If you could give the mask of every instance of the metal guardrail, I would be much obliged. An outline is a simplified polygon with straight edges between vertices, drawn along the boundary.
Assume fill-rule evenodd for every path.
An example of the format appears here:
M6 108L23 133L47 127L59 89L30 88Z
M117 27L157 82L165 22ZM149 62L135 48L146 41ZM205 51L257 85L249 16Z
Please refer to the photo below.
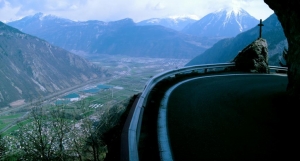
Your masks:
M275 72L282 72L280 71L284 72L287 72L288 70L288 68L286 67L273 66L269 66L270 71L271 70L275 70Z
M196 71L203 70L204 73L208 70L206 69L219 68L224 68L231 67L235 66L234 63L224 63L220 64L210 64L204 65L190 66L165 72L157 75L151 78L146 84L144 90L139 98L129 124L128 130L123 130L122 135L127 135L128 139L128 140L121 144L129 144L127 145L122 145L120 146L125 147L127 146L127 148L122 148L121 151L121 160L128 161L137 161L139 160L138 151L138 143L140 134L142 118L143 118L143 109L147 102L148 97L150 92L156 84L166 78L174 76L177 74L186 73L190 73ZM123 134L123 132L127 133L128 134Z
M200 71L200 70L204 73L208 72L208 69L213 69L222 68L223 70L229 67L233 67L236 65L233 63L221 63L219 64L211 64L191 66L186 67L165 72L157 75L151 78L146 84L144 90L138 99L138 101L134 110L131 118L128 118L130 122L130 124L125 127L122 133L122 136L127 136L125 137L129 140L123 141L122 140L121 151L121 160L124 161L139 161L138 149L138 145L140 134L141 126L143 115L144 108L147 102L148 98L150 92L156 84L165 79L169 77L175 76L177 74L185 74ZM281 71L287 71L287 68L283 67L269 66L270 70ZM126 147L127 148L122 148L122 147Z

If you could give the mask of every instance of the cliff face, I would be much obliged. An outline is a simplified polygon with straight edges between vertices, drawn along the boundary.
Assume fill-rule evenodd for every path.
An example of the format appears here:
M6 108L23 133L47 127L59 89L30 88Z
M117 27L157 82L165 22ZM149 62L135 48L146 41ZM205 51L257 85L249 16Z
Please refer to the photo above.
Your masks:
M297 100L300 100L300 44L300 20L299 22L300 17L299 10L298 12L300 5L300 1L290 0L284 0L286 1L278 0L264 0L265 3L268 4L271 9L273 9L279 20L284 30L285 35L287 38L289 46L287 61L287 65L289 69L288 74L289 83L287 89L290 96Z

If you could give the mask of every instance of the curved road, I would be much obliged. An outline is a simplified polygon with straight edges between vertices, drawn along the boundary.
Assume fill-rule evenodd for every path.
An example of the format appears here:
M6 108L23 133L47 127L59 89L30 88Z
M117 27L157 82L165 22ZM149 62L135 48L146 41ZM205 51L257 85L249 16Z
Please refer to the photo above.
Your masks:
M168 101L167 110L167 122L170 144L174 160L187 160L191 161L196 160L258 160L273 159L286 156L285 148L287 135L286 119L281 112L285 110L284 95L287 84L287 76L252 74L247 75L211 76L189 80L179 85L171 94Z

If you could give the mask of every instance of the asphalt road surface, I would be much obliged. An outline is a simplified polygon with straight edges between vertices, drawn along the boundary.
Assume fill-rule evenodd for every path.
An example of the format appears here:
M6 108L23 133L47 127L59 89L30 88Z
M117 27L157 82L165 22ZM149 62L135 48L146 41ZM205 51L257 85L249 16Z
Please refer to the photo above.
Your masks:
M167 121L168 125L169 139L172 153L174 161L213 160L264 160L284 158L289 155L288 149L289 133L287 117L285 112L287 108L284 101L287 82L287 76L271 75L257 75L236 75L226 76L206 77L188 81L180 85L171 93L168 103Z

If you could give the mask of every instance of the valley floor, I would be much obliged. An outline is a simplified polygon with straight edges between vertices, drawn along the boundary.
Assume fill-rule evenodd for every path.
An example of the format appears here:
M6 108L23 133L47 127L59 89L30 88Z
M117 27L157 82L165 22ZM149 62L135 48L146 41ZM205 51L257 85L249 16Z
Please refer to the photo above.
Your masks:
M148 79L159 73L182 67L190 60L184 59L174 59L152 58L144 58L142 57L138 58L119 56L100 55L102 56L91 57L87 58L92 62L107 69L113 75L110 79L95 81L63 91L42 99L43 104L46 105L55 104L59 100L65 100L64 96L75 93L79 93L80 98L67 101L68 106L74 106L74 102L81 101L88 102L93 109L92 111L109 108L124 100L129 98L133 95L142 91ZM25 103L21 100L14 102L11 108L6 107L0 108L0 130L4 135L8 135L12 132L17 129L16 124L27 119L32 103ZM96 85L105 85L111 87L97 91L97 92L86 94L82 94L83 90L93 89ZM38 100L39 103L42 100Z

